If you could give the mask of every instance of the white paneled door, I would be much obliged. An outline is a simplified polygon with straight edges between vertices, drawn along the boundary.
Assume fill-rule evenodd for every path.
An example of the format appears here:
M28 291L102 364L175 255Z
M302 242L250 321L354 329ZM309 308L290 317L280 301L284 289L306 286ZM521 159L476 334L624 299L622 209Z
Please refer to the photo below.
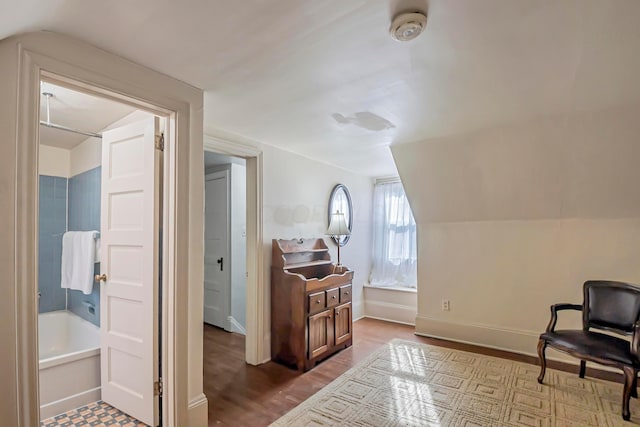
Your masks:
M209 324L230 330L229 320L231 299L230 278L229 235L229 195L228 170L207 175L205 181L205 248L204 271L204 321Z
M158 379L158 307L159 285L159 152L155 147L155 139L159 132L158 118L151 118L147 120L104 132L102 143L101 251L101 366L102 400L151 426L157 426L159 421L159 397L155 394L154 384Z

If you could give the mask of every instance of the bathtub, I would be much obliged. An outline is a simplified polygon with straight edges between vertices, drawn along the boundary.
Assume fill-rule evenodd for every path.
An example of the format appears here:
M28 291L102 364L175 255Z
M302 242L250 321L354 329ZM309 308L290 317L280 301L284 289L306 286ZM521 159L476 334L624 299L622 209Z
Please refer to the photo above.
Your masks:
M39 315L38 321L40 412L40 418L45 419L101 399L100 385L100 332L99 328L70 312L66 311L57 311Z

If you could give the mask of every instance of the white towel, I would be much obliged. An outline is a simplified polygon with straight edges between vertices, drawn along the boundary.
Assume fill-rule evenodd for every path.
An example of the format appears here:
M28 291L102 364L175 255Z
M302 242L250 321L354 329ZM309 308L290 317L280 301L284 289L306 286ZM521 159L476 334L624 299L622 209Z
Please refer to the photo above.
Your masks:
M73 231L64 233L63 237L62 246L61 287L71 289L82 291L86 296L92 293L94 278L94 264L96 257L96 244L95 240L98 235L98 231Z

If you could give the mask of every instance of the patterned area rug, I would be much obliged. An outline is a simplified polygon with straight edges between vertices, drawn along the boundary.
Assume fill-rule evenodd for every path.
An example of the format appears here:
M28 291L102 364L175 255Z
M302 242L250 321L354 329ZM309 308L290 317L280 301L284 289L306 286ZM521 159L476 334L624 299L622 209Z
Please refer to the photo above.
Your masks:
M626 426L640 423L640 406L636 399L631 399L632 422L623 422L621 415L622 384L592 379L580 379L577 375L548 369L543 386L537 383L539 366L413 342L393 340L271 425L275 427L290 426L464 426L540 426Z

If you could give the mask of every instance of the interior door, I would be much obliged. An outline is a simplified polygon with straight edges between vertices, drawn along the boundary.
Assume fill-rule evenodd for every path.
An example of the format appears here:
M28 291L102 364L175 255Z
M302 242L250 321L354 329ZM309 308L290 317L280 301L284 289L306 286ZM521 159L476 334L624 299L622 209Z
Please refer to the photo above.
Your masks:
M159 236L159 151L155 149L155 138L158 133L159 121L156 117L105 132L102 141L101 248L101 271L103 275L101 293L101 366L102 400L151 426L157 426L159 419L159 398L154 392L154 384L158 379L159 358L158 354Z
M230 277L229 238L229 196L228 171L222 171L206 175L205 183L205 248L204 271L204 322L230 331L229 321L231 300Z

